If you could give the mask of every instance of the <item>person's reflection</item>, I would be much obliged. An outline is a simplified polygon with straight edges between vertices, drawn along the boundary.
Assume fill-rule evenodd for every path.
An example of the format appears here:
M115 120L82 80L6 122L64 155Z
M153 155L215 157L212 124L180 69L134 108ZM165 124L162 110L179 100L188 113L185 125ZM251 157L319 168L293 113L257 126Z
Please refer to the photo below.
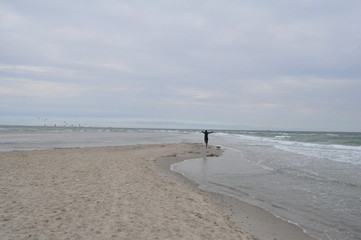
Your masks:
M206 186L207 186L208 180L208 169L207 158L203 158L201 163L201 167L202 183Z

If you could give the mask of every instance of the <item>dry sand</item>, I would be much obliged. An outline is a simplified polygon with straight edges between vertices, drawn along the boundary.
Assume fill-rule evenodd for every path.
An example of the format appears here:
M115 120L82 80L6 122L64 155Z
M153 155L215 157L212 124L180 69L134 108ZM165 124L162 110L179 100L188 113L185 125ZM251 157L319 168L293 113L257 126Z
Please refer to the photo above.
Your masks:
M20 151L4 153L0 153L1 179L0 239L249 239L230 224L225 215L211 204L204 201L203 196L183 188L175 182L158 173L154 167L153 160L165 156L174 156L188 153L198 145L180 144L173 145L153 145L89 148L75 149L61 149L38 151Z
M221 154L220 150L208 149L198 144L169 144L165 145L146 145L111 147L83 148L4 152L0 153L0 239L118 239L258 239L253 236L263 239L262 234L238 228L233 224L234 219L230 220L223 207L206 194L203 194L194 187L176 180L179 176L169 177L170 173L158 167L165 168L172 162L183 159L204 157L211 154ZM215 197L225 206L223 198Z

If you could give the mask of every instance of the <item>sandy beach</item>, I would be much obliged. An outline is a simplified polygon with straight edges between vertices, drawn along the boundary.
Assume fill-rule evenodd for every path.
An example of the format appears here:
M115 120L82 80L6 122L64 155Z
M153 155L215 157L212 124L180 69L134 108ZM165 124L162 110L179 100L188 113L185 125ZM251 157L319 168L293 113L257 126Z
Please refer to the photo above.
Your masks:
M185 159L216 156L222 154L222 151L214 148L206 148L200 144L183 144L143 145L112 147L78 148L45 150L0 152L0 239L204 239L294 239L311 239L299 229L259 209L227 197L201 192L188 180L168 170L171 163ZM276 236L274 232L282 234Z

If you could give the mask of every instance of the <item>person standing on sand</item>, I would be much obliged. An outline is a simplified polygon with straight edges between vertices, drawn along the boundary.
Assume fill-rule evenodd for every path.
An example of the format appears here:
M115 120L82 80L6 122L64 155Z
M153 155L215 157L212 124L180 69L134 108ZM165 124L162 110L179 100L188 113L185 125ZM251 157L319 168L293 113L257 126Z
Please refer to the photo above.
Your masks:
M214 133L212 132L214 131L209 132L206 130L201 132L204 134L204 141L206 145L207 148L208 145L208 134Z

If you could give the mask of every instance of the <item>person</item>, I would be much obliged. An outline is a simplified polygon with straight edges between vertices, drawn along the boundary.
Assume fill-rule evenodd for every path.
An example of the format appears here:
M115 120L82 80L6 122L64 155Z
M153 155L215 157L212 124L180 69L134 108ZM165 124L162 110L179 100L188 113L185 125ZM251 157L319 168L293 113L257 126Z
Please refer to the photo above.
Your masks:
M208 135L212 133L213 133L213 131L209 132L206 130L201 132L204 134L204 141L206 145L207 148L208 145Z

